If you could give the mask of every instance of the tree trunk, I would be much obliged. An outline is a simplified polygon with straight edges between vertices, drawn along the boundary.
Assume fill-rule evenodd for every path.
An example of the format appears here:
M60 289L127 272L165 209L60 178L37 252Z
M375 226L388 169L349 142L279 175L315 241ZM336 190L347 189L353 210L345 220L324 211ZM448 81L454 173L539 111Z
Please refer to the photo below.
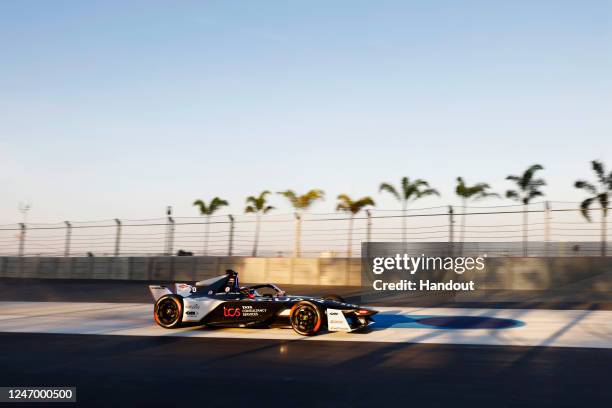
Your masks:
M208 255L208 245L209 241L210 225L210 215L207 215L206 218L205 233L204 242L204 246L203 255L206 256Z
M256 222L255 235L254 244L252 252L252 257L256 257L257 255L258 246L260 231L260 214L256 214Z
M601 227L601 256L606 256L607 248L607 219L606 209L602 208Z
M366 210L367 218L367 227L366 238L366 242L371 242L372 225L372 221L371 214L370 210Z
M526 257L528 256L528 204L524 204L523 207L523 256Z
M406 241L406 227L407 207L407 202L405 199L402 203L402 242L405 243Z
M467 199L463 198L462 207L461 227L460 246L460 254L463 254L464 245L465 237L466 215L467 209Z
M351 258L352 256L352 234L353 230L354 214L351 214L349 219L348 238L347 254L347 258Z

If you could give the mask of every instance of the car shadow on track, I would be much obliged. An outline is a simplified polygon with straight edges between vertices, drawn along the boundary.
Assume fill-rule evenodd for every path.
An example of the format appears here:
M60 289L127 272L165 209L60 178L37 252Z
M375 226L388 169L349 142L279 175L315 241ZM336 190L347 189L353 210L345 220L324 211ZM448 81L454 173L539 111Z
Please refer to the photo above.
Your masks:
M371 330L380 330L390 328L422 328L448 330L487 329L505 329L519 327L526 324L519 320L486 316L467 316L413 315L407 316L394 311L390 311L375 315L375 324Z

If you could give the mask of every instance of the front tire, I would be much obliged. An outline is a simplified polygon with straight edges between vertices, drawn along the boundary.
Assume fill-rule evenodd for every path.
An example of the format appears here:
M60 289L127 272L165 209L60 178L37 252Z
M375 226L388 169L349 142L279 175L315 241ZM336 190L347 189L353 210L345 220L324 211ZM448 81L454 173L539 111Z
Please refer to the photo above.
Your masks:
M182 321L183 309L182 299L178 296L173 294L162 296L156 303L154 309L154 318L157 324L167 329L180 327Z
M322 315L320 310L313 303L306 301L302 301L293 306L290 316L290 320L291 326L296 333L305 336L312 336L319 332L322 324Z

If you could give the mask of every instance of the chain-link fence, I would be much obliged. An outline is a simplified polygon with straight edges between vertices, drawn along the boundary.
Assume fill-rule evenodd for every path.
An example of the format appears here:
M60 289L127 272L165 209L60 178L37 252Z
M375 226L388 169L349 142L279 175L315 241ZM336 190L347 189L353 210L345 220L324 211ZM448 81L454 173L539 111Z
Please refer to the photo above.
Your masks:
M171 217L148 219L115 219L81 222L67 221L55 224L12 224L0 226L0 256L126 256L159 255L264 256L336 257L359 256L362 242L470 242L556 242L555 249L566 255L595 256L605 253L609 220L601 217L601 210L591 210L592 222L587 222L579 211L579 202L539 202L528 206L514 205L489 207L473 206L467 208L446 206L412 209L407 211L372 209L351 217L343 213L268 214L259 218L255 215L218 215L210 217ZM543 256L541 245L525 245L525 254L532 256ZM401 227L405 217L405 228Z

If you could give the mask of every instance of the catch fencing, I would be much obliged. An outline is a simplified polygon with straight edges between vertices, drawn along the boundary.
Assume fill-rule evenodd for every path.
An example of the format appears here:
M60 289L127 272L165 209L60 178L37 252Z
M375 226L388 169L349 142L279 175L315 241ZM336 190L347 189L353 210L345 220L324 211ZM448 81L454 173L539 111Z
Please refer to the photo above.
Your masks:
M151 256L186 255L267 257L347 257L360 256L361 242L525 242L523 255L534 256L560 255L575 256L598 256L607 253L607 231L610 221L601 217L601 210L591 209L592 222L587 222L580 212L578 202L550 202L531 203L525 211L522 205L484 206L443 206L413 209L406 211L374 209L357 214L352 218L344 213L269 214L261 216L259 228L256 215L217 215L210 217L169 217L146 219L113 219L98 221L69 221L53 224L11 224L0 226L0 256ZM555 243L555 254L545 253L546 246L530 244L536 242Z

